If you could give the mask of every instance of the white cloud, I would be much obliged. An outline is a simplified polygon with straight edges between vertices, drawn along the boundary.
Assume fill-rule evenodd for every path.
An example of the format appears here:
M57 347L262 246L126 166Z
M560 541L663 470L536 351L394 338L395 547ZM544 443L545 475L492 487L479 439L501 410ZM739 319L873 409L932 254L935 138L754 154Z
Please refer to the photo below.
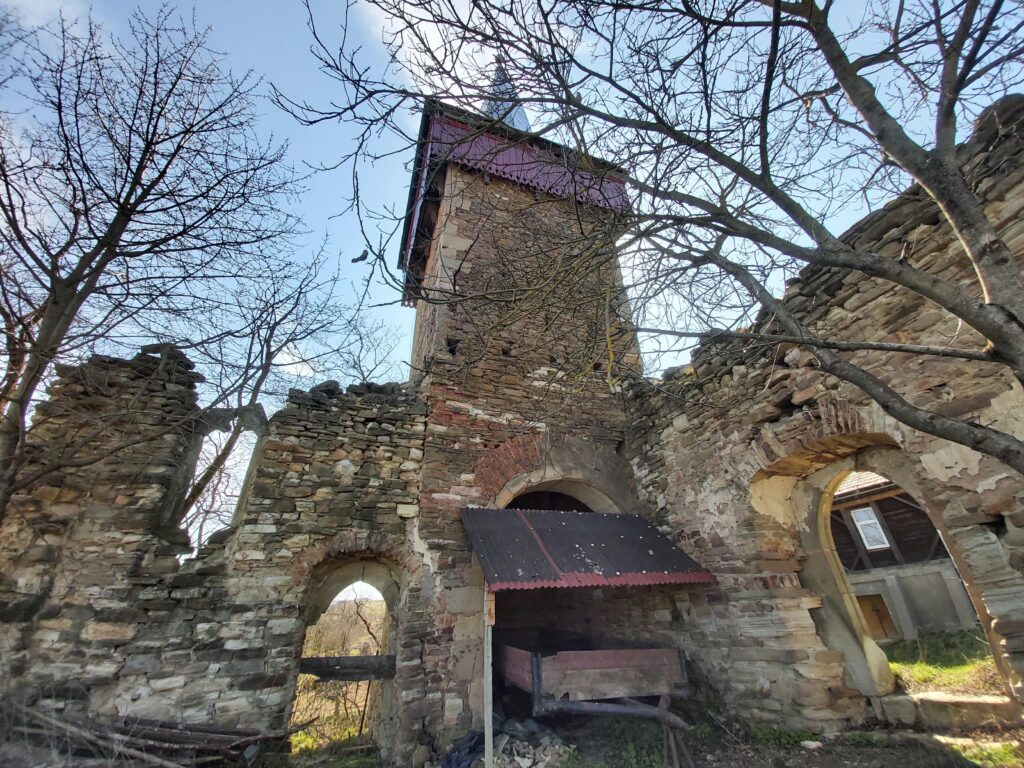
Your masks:
M89 12L89 5L83 0L0 0L0 6L12 12L24 25L32 27L42 25L54 20L63 12L67 19L85 18Z
M282 370L291 375L304 378L312 378L317 374L317 370L305 359L300 355L298 351L290 347L286 347L274 358L274 364L280 367Z

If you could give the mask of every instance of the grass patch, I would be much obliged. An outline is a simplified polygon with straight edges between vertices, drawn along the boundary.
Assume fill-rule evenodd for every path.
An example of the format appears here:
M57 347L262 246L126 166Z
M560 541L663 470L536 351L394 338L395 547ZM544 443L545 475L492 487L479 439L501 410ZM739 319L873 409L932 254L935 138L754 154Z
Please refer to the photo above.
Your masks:
M886 646L885 651L893 672L905 690L912 693L933 690L955 693L1000 695L1005 693L987 641L980 632L944 632L923 634L916 640L898 641Z
M811 732L800 730L792 730L753 724L750 729L750 738L753 743L764 746L785 747L794 747L800 745L804 741L813 741L818 740L818 736Z
M951 747L967 760L981 768L1019 768L1024 762L1024 748L1012 744L1002 743L1000 744L980 744L968 746L955 746Z
M881 748L889 745L889 743L884 737L869 731L848 731L840 735L842 743L852 746L866 747L871 748Z
M559 768L647 768L664 765L664 747L662 726L658 723L638 720L607 718L594 718L584 721L567 739L577 743L576 749L562 760Z

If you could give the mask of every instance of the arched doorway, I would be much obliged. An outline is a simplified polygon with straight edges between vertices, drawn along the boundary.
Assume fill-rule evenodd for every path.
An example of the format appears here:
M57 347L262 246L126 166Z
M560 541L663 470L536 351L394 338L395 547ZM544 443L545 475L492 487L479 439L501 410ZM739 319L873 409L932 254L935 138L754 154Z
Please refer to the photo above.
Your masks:
M294 750L318 749L350 741L352 746L375 743L386 760L392 752L396 728L395 711L394 672L397 641L397 610L403 587L389 566L373 559L323 563L313 571L305 602L304 618L306 627L299 657L299 672L290 720L293 728L315 720L292 737Z
M832 544L869 637L882 648L900 687L910 692L938 689L946 693L1004 693L1004 687L975 609L941 533L933 523L926 509L908 492L877 471L859 470L842 473L831 495L828 523Z

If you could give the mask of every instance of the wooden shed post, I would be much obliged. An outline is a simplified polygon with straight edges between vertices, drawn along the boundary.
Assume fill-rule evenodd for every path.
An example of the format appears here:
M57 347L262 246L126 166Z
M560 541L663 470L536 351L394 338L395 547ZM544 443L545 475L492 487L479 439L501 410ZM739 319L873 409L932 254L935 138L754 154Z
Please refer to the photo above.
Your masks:
M485 748L484 759L485 768L493 768L494 757L493 752L493 676L492 672L493 662L493 626L495 622L495 600L494 595L485 583L484 588L483 615L484 619L484 684L483 688L484 702L483 708Z

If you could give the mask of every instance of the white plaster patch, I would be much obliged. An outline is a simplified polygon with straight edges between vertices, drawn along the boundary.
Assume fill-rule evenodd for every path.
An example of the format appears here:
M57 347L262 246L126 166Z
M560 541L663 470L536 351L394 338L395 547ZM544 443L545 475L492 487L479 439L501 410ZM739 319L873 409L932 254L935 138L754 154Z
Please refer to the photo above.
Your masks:
M798 478L783 476L774 476L757 481L751 485L751 504L756 512L774 519L784 526L792 528L797 522L794 518L791 497Z
M931 453L922 456L921 463L931 475L941 482L947 482L951 479L965 472L972 476L978 473L981 455L964 447L951 444Z
M352 462L346 458L337 462L334 466L334 472L345 480L351 480L355 473L355 468Z

